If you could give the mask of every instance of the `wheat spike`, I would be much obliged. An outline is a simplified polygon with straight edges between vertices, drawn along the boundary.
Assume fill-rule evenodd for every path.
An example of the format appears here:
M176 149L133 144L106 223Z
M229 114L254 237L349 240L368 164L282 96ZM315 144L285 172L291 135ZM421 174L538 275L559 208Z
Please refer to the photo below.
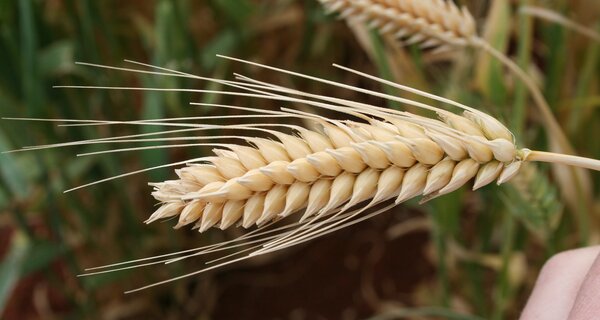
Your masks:
M407 113L373 107L359 106L349 102L345 105L327 105L326 108L365 118L367 122L330 120L304 114L305 119L319 125L321 130L298 128L289 133L268 131L277 139L247 138L248 146L230 145L227 149L214 149L216 157L205 157L205 165L191 165L177 171L180 180L154 185L153 196L163 204L147 222L183 214L177 227L199 220L203 215L186 210L186 206L191 205L207 211L200 203L221 203L219 214L211 212L211 216L228 217L227 221L216 221L212 224L225 228L234 224L234 217L244 228L282 218L303 211L302 221L312 216L319 219L336 209L347 210L354 205L370 199L378 201L394 198L397 204L422 194L424 201L452 192L475 177L474 190L497 180L500 185L516 175L522 161L550 161L554 155L517 148L514 143L512 133L498 121L479 111L465 107L461 115L430 106L426 107L438 113L439 119L429 119ZM579 167L590 163L587 159L564 156L566 161ZM241 215L240 202L252 202ZM390 187L392 171L396 179L394 188ZM196 176L204 176L202 182ZM287 93L297 93L290 89Z
M237 225L245 228L258 227L246 235L232 241L176 253L95 268L88 275L163 263L171 263L203 254L251 245L245 249L209 262L225 261L192 273L141 288L145 288L200 273L258 255L280 250L327 234L377 215L400 203L419 196L424 202L454 191L474 179L473 189L477 189L495 181L500 185L515 176L524 161L544 161L600 170L600 161L586 158L521 149L515 145L513 135L503 124L487 114L456 102L377 78L347 68L343 69L400 89L409 91L445 104L447 109L407 99L234 58L230 59L403 103L435 112L439 117L431 118L338 98L307 93L238 76L239 82L199 77L174 71L158 74L176 77L187 77L217 82L241 90L210 92L299 103L319 109L333 110L345 115L347 119L332 119L293 109L283 108L279 111L249 109L259 118L266 114L274 114L303 120L308 127L284 124L260 123L225 125L182 123L169 118L134 121L56 120L79 125L100 125L127 124L141 126L175 126L183 129L23 148L27 150L75 145L147 142L150 135L179 134L217 128L230 129L247 135L212 137L218 140L235 138L244 142L228 143L158 145L153 147L186 147L198 145L212 145L214 155L132 172L90 183L71 190L145 171L172 166L184 166L175 170L178 179L149 184L154 188L152 194L161 206L147 219L147 223L167 218L177 217L175 228L189 226L203 232L212 227L224 229ZM171 138L150 138L154 141L174 142L207 136L188 135ZM290 217L295 222L272 230L268 229L274 222ZM159 88L134 88L104 87L104 89L133 90L154 90ZM258 137L255 133L267 134L270 138ZM221 109L235 106L212 105ZM458 109L459 113L451 112L450 107ZM126 148L129 151L146 148Z
M311 208L307 212L319 218L344 204L343 211L367 199L387 200L394 197L397 204L419 195L426 195L427 200L453 191L477 175L476 186L481 187L500 177L505 167L514 162L523 161L524 151L518 150L512 141L512 135L502 124L476 111L469 111L470 118L438 109L440 120L423 118L407 113L396 113L385 109L363 110L346 106L347 112L358 112L368 118L368 123L353 121L325 121L316 117L306 116L306 120L314 121L322 127L320 131L306 129L289 134L273 131L274 140L248 138L248 145L229 145L228 149L214 149L216 156L203 158L205 165L190 165L176 171L180 179L154 185L153 196L163 204L146 222L181 215L177 227L194 222L207 215L186 208L190 205L200 211L209 211L210 219L198 228L202 231L215 224L224 229L242 218L240 202L252 201L252 205L244 212L242 226L249 227L253 223L260 224L290 215L305 208ZM390 188L389 176L380 183L381 173L394 168L397 186ZM324 183L329 189L328 195L322 191ZM404 127L410 127L414 131L406 131ZM320 192L312 192L313 185ZM220 217L228 217L225 222Z

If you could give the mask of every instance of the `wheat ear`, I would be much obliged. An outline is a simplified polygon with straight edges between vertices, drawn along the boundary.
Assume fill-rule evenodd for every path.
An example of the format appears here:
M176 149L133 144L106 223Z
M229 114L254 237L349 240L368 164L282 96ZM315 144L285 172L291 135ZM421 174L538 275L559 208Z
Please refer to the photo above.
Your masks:
M457 113L420 102L238 59L225 58L390 100L435 112L439 118L430 118L349 100L307 93L237 75L237 81L212 79L138 63L160 71L90 65L126 71L213 81L240 90L234 91L124 87L92 87L105 89L207 92L296 103L341 113L345 119L332 119L289 108L274 111L243 107L211 104L218 109L224 108L251 111L257 119L268 116L300 119L318 129L286 124L260 123L225 125L195 123L194 120L209 120L215 117L197 117L132 121L107 121L58 119L68 125L102 125L125 124L144 126L177 127L166 131L23 148L27 150L89 144L112 144L139 142L174 142L181 141L239 139L245 143L217 143L161 144L156 146L105 150L111 152L157 148L215 146L214 155L123 174L72 189L78 188L140 172L171 166L184 166L176 171L178 179L151 184L154 188L152 195L160 202L160 206L147 221L177 217L176 229L189 224L203 232L211 227L228 228L234 225L258 228L235 240L195 249L90 269L88 275L163 263L171 263L200 255L246 246L250 247L208 262L213 264L207 268L131 291L136 291L210 270L255 256L283 249L327 234L377 215L400 203L421 195L421 203L449 193L474 180L473 190L495 181L500 185L515 176L525 161L538 161L564 164L600 170L600 160L516 148L513 135L503 124L485 113L453 101L343 67L338 67L375 81L431 99L461 111ZM218 128L232 130L237 135L215 136L182 135ZM275 229L269 229L274 222L287 217L294 218L291 223ZM160 136L178 134L175 138Z
M599 161L584 158L517 148L513 142L512 133L499 122L491 117L471 108L465 108L462 115L418 103L413 105L438 112L439 120L328 97L318 97L332 104L303 100L307 104L345 113L353 117L362 118L364 122L332 120L292 110L282 109L283 114L298 115L322 128L318 131L295 127L290 134L267 130L276 140L250 137L245 138L249 145L227 145L225 149L215 149L215 157L204 158L207 164L190 166L176 171L180 179L153 185L155 198L164 204L146 222L179 215L178 227L192 223L202 232L215 224L224 229L239 221L245 228L288 216L297 211L303 211L302 221L311 216L320 217L337 208L347 209L363 201L370 200L374 203L394 197L396 204L422 194L425 201L453 191L475 177L474 189L479 188L495 180L502 183L514 176L523 161L540 161L566 164L600 171ZM288 94L303 94L293 90L264 84L265 88ZM208 210L203 206L215 203L220 205L211 206ZM275 97L287 100L278 93Z

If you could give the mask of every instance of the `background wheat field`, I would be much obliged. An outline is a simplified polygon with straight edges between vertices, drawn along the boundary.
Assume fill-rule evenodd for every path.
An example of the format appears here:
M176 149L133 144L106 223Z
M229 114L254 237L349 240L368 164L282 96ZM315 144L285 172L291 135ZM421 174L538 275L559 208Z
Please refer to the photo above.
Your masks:
M78 278L85 268L190 248L236 237L240 229L212 230L203 234L187 229L173 230L171 222L143 225L155 206L147 182L173 178L173 169L157 170L63 194L65 189L128 171L206 155L210 148L175 148L82 157L75 154L102 150L99 146L89 145L0 155L0 311L2 319L398 319L511 319L517 317L545 260L558 251L600 243L600 174L589 173L594 185L588 190L559 184L546 164L529 165L514 182L500 187L491 185L473 193L468 187L420 206L414 200L375 218L304 245L126 296L122 291L202 268L202 257L181 263ZM59 0L0 1L0 117L14 117L128 120L207 115L223 112L190 105L189 101L282 108L277 102L208 94L188 93L52 89L57 85L144 86L219 90L221 86L199 81L94 69L76 65L76 61L122 66L124 59L146 62L199 75L230 79L235 71L301 90L395 108L406 106L218 59L216 53L247 59L374 90L419 99L402 92L386 89L355 75L330 67L336 63L456 100L481 109L501 120L520 138L519 145L548 150L545 132L525 86L487 55L468 49L439 54L414 46L406 46L361 24L350 25L332 15L327 15L318 1L184 0L127 1ZM493 0L487 1L456 1L472 11L482 37L517 62L538 84L579 155L600 159L600 44L558 25L518 13L521 6L536 5L555 10L585 26L600 30L600 2L583 0ZM59 127L51 123L0 120L0 152L26 146L139 133L146 128L121 126Z

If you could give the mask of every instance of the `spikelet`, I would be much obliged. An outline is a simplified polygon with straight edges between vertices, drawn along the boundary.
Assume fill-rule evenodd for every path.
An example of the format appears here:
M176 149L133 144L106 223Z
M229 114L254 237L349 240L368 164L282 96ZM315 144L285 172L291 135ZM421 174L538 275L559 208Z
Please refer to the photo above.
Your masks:
M161 263L169 263L212 252L226 250L247 244L255 246L218 259L225 261L195 272L130 291L136 291L203 272L255 256L283 249L327 234L382 213L402 202L421 196L421 203L452 192L474 180L473 189L481 188L492 182L505 183L518 174L523 162L530 161L560 163L600 171L600 161L573 156L517 148L512 133L501 123L487 114L459 103L384 80L347 68L341 69L444 103L449 109L443 109L420 102L234 58L225 58L394 101L435 112L437 119L337 98L307 93L255 80L238 75L239 82L207 78L137 63L149 67L158 68L163 76L182 76L211 81L239 89L239 91L222 91L217 93L299 103L319 109L332 110L357 120L336 120L297 110L284 108L274 111L212 104L217 108L241 109L257 113L255 118L274 117L303 120L307 127L268 123L254 123L245 125L181 124L181 118L138 121L105 122L94 120L61 120L95 125L114 124L177 126L186 128L163 132L81 141L36 147L25 150L92 144L108 144L120 142L239 139L239 143L201 143L151 146L155 148L213 146L213 155L136 171L79 186L69 191L133 174L165 167L180 166L175 172L178 179L149 184L154 188L152 195L161 206L147 219L147 223L167 218L177 218L176 228L189 226L202 232L214 227L222 229L238 226L256 229L234 240L200 248L91 269L88 275ZM200 131L214 128L239 130L239 136L197 136ZM173 138L147 138L145 137L196 131L193 136L181 136ZM101 87L105 89L132 90L163 90L159 88ZM89 154L138 150L149 147L113 149ZM292 223L273 229L268 227L282 218ZM147 70L115 68L134 72L155 73ZM258 137L255 133L268 134L270 138ZM249 255L233 258L238 254L251 251ZM206 118L194 117L189 120L201 120ZM451 113L450 107L461 111Z

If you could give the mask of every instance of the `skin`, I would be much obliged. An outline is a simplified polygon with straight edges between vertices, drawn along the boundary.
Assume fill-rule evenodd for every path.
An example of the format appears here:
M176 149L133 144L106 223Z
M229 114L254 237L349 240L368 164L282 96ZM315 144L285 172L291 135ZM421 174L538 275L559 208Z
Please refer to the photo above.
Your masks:
M560 320L568 319L575 320L600 319L600 246L595 246L562 252L554 256L547 261L542 269L526 306L521 315L520 320Z

